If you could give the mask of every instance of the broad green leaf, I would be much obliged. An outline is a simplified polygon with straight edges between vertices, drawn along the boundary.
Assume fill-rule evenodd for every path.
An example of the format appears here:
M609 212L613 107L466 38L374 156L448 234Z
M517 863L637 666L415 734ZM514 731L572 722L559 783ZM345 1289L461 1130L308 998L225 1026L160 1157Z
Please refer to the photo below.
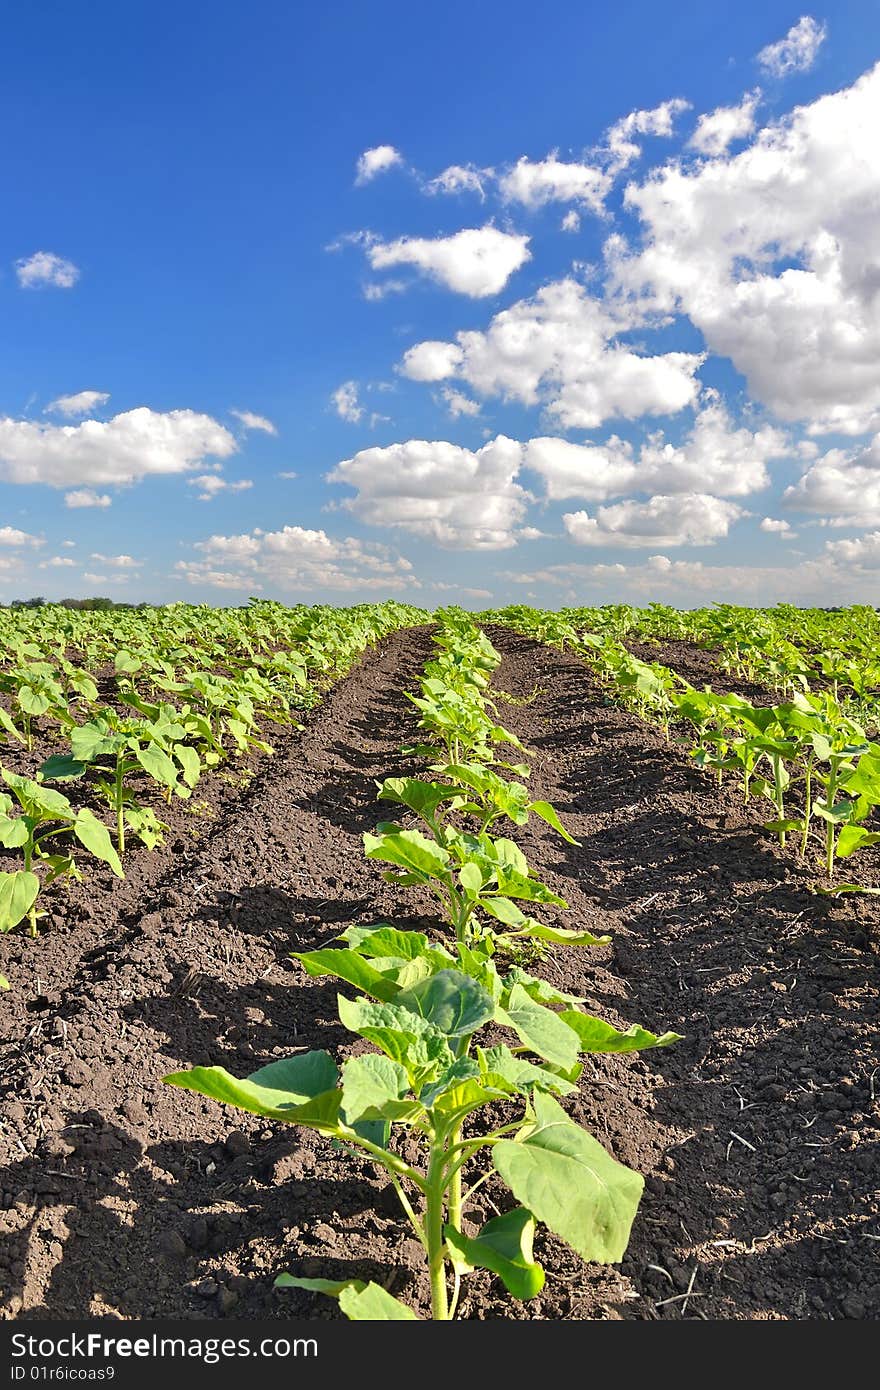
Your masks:
M842 858L848 857L859 849L874 844L880 843L880 833L867 830L864 826L850 825L844 825L839 833L836 850L837 857Z
M449 1092L461 1090L462 1084L479 1078L481 1072L478 1064L473 1058L463 1057L450 1062L444 1071L437 1079L423 1086L419 1093L420 1102L427 1108L433 1107L440 1097Z
M812 891L828 896L836 896L844 894L859 893L870 895L880 895L880 888L874 887L868 887L852 883L840 883L836 885L826 885L820 884L814 885Z
M13 791L26 813L38 819L54 819L71 820L75 817L70 801L64 795L30 779L2 769L2 778Z
M501 868L498 872L497 882L500 894L505 897L522 900L549 903L564 908L568 906L566 900L555 894L544 884L538 880L523 874Z
M114 874L123 879L124 874L120 860L111 840L108 828L87 808L83 808L78 813L73 825L73 831L79 841L97 858L109 864Z
M533 1100L536 1119L533 1129L520 1141L498 1140L492 1148L493 1164L518 1201L586 1260L614 1264L623 1258L644 1185L643 1177L615 1161L593 1137L572 1122L554 1098L536 1091Z
M576 1010L569 1010L558 1015L578 1036L581 1052L592 1053L608 1053L629 1052L672 1045L684 1036L673 1032L656 1035L635 1024L624 1031L617 1030L614 1026L600 1019Z
M542 819L569 843L576 845L580 843L571 836L565 829L554 807L546 801L539 800L530 802L527 809Z
M326 1051L313 1051L269 1064L244 1079L234 1078L223 1067L199 1067L165 1076L163 1082L196 1092L256 1114L298 1123L298 1113L317 1100L322 1104L313 1112L326 1115L325 1128L332 1128L337 1120L342 1094L336 1087L339 1074L335 1063Z
M481 1070L481 1074L488 1085L495 1086L499 1081L521 1094L526 1094L534 1087L560 1094L569 1094L577 1089L576 1085L563 1077L538 1066L515 1054L505 1045L497 1045L488 1049L476 1048Z
M383 1054L367 1053L347 1060L342 1068L342 1107L346 1122L351 1125L360 1120L396 1119L408 1112L417 1111L419 1107L409 1100L402 1104L409 1091L409 1079L404 1067Z
M8 932L25 918L37 899L40 889L40 880L35 874L21 870L11 872L0 872L0 932Z
M597 936L588 930L580 931L547 925L532 918L526 918L523 928L513 935L528 937L552 943L573 946L577 945L595 947L609 944L612 939L609 935Z
M0 818L0 846L7 848L17 848L27 843L29 837L28 822L24 816L11 817L3 814Z
M445 783L429 782L411 778L386 778L379 786L378 799L390 801L407 806L417 814L430 819L443 801L454 800L458 794L456 789Z
M519 984L515 984L511 990L506 1008L497 1007L495 1011L496 1021L513 1029L525 1047L553 1065L568 1071L577 1064L579 1052L578 1036L556 1013L533 1000Z
M369 927L351 926L341 934L341 939L346 941L351 949L366 957L398 957L404 959L414 959L423 955L425 951L443 949L429 945L428 937L422 933L398 929L386 924Z
M285 1272L277 1276L273 1286L277 1288L298 1288L305 1291L323 1293L331 1297L338 1297L342 1290L349 1287L362 1290L365 1286L365 1281L351 1280L343 1280L335 1281L330 1279L297 1277Z
M476 1238L470 1238L450 1225L445 1226L446 1243L459 1261L470 1267L486 1268L499 1276L507 1289L515 1298L523 1300L531 1298L541 1292L545 1281L544 1270L533 1258L534 1216L523 1207L518 1207L485 1223Z
M397 830L380 836L365 834L363 840L366 857L393 864L408 871L435 878L448 878L448 853L433 840L414 830Z
M400 1007L411 1010L436 1026L441 1032L450 1037L468 1036L493 1016L495 1008L491 995L476 981L456 970L448 969L440 971L431 977L397 996L396 1002Z
M87 764L74 758L69 754L55 754L46 760L38 770L38 775L47 780L64 780L77 778L83 775L86 770Z
M178 779L177 770L173 761L168 755L154 745L148 745L137 749L135 754L137 761L143 769L151 777L161 785L171 788L175 787Z
M174 755L181 767L184 782L191 788L195 787L199 779L201 770L201 761L196 750L182 743L176 743L174 750Z
M583 997L559 990L545 980L532 975L516 965L510 969L504 979L505 986L508 991L515 984L520 984L532 998L544 1004L579 1005L584 1002Z
M407 1305L403 1303L374 1282L370 1281L361 1288L351 1283L339 1293L339 1306L349 1320L377 1321L398 1320L418 1320L416 1313Z
M373 965L354 950L337 948L326 948L317 951L302 953L291 953L292 957L300 961L310 976L318 977L327 975L344 980L374 997L386 1001L394 999L400 991L395 982L382 975Z
M469 898L474 899L478 896L483 886L483 875L480 868L475 862L471 861L464 864L459 871L458 878Z

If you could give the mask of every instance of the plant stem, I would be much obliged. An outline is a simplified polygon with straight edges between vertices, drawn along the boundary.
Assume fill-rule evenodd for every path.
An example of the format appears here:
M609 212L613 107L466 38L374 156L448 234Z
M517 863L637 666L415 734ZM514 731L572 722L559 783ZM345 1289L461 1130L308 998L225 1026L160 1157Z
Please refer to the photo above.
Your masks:
M431 1290L432 1320L449 1320L449 1310L445 1268L443 1220L444 1214L444 1169L446 1156L443 1143L435 1138L432 1145L427 1175L425 1226Z
M804 821L800 853L801 858L805 857L807 848L809 827L812 811L811 785L812 761L808 759L805 768L805 798Z
M117 839L118 851L121 856L125 850L125 836L123 802L123 765L120 757L117 761L115 784L115 801L117 820Z

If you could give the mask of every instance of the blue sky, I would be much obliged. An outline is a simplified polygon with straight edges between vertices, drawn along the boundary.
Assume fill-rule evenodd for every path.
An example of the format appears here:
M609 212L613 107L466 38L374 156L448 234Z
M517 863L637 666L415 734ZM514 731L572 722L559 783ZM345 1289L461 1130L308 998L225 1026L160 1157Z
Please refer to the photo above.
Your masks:
M0 598L108 593L119 598L240 603L253 593L288 600L351 602L392 595L423 603L663 601L829 602L873 599L880 562L880 147L880 4L838 2L826 12L770 2L727 10L698 4L551 5L447 3L440 12L388 2L313 10L276 4L21 7L7 25L3 113L6 207L0 238Z

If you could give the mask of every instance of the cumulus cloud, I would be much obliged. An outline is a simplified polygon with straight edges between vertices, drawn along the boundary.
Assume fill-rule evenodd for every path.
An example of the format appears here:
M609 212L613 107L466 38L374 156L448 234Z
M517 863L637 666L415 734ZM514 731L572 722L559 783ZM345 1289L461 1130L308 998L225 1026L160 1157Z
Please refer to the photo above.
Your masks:
M484 181L492 176L493 170L479 169L472 165L450 165L434 178L424 184L425 192L434 195L440 194L449 195L465 192L476 193L484 202L485 196Z
M876 234L880 194L880 64L847 89L822 97L761 131L752 144L735 156L710 160L691 169L672 162L626 193L627 204L643 221L643 245L630 255L618 236L607 243L610 285L623 299L632 318L687 314L715 353L728 357L747 378L750 393L786 420L803 420L813 432L861 433L880 425L880 278Z
M816 514L827 519L832 526L861 528L880 524L880 433L865 446L856 450L832 449L811 464L797 483L789 487L784 494L785 500L794 510Z
M673 351L650 357L616 341L617 326L605 307L574 280L568 279L547 285L532 298L521 300L496 315L485 331L460 331L455 344L429 341L418 344L405 354L401 369L406 376L423 381L439 381L453 376L464 380L480 397L498 396L530 406L543 403L550 418L564 428L595 428L611 417L633 419L643 415L675 413L694 402L699 388L694 376L703 358L698 354Z
M265 417L247 410L232 409L230 413L239 420L245 430L264 432L274 436L278 434L277 428L272 421Z
M628 499L607 507L599 507L594 518L585 511L564 514L563 520L567 533L575 543L583 545L634 548L654 546L709 545L727 535L730 525L747 514L739 505L705 494L692 493L674 496L657 495L644 502Z
M278 590L292 593L325 589L350 591L371 590L400 593L419 587L409 562L383 545L363 542L354 538L332 538L325 531L285 525L280 531L266 532L260 529L234 536L214 535L194 546L202 558L178 561L176 572L193 584L255 592L261 591L267 584Z
M530 209L540 208L552 202L574 202L597 213L602 212L605 200L613 181L608 172L598 164L573 162L560 160L558 152L554 152L538 162L523 156L499 178L499 191L505 202L517 202Z
M107 508L111 506L111 497L107 494L99 494L92 489L76 489L66 493L64 498L65 506L72 509L89 508Z
M364 414L364 408L360 405L358 395L358 383L352 379L341 384L332 394L331 399L337 414L340 418L349 423L359 423Z
M40 562L39 569L67 567L75 567L76 561L70 557L54 556L44 561Z
M757 55L757 62L766 72L775 77L784 77L795 73L806 72L814 65L819 49L827 36L827 26L819 23L810 16L802 16L789 30L783 38L764 47Z
M515 481L522 455L522 444L500 435L475 452L444 441L411 440L386 447L363 450L338 465L327 476L329 482L346 484L356 489L356 496L340 504L368 525L403 529L447 548L482 550L502 549L516 544L516 532L531 496Z
M529 237L500 231L489 223L481 228L467 228L449 236L433 238L403 237L388 243L374 241L367 248L367 256L372 269L379 270L409 264L452 291L476 299L500 293L513 273L530 259Z
M361 154L357 162L355 184L361 187L379 175L386 172L395 167L402 165L403 159L399 151L392 145L385 144L368 149Z
M616 175L641 156L642 148L637 137L647 135L667 138L673 135L675 118L690 107L690 102L680 98L672 98L651 109L635 110L615 123L607 133L606 139L611 158L610 162L611 174Z
M16 528L5 525L0 528L0 546L11 547L38 547L44 544L44 540Z
M632 443L613 436L603 444L577 444L554 436L531 439L526 446L525 463L544 478L548 500L578 497L599 502L632 490L666 494L709 490L717 496L744 496L768 486L767 461L789 455L792 449L784 433L767 425L755 430L735 426L716 392L706 391L703 404L681 444L668 443L662 430L651 434L638 450Z
M480 414L480 404L461 392L449 387L441 388L440 396L453 420L463 416L472 418Z
M92 390L84 390L74 394L58 397L47 406L44 413L57 413L70 418L86 415L107 402L110 398L109 393Z
M92 553L89 558L103 566L118 570L135 569L142 567L142 563L126 553L112 556L99 553Z
M0 417L0 481L21 484L40 483L59 488L79 484L129 484L149 475L165 475L189 471L199 466L207 456L226 457L238 448L232 434L211 417L187 409L162 413L141 407L105 421L88 420L76 425L51 425ZM96 505L92 502L68 501L68 505Z
M247 479L228 481L216 473L198 476L187 480L188 485L199 489L198 500L203 501L211 501L222 492L236 493L253 488L253 480Z
M564 216L561 221L560 228L563 232L572 233L580 232L581 224L580 214L572 208Z
M788 541L796 538L796 534L792 529L790 524L787 520L768 517L764 517L760 523L759 529L763 532L771 534L776 534L784 541Z
M826 553L833 559L858 569L871 570L880 569L880 531L873 531L860 538L828 542L825 547Z
M755 128L755 112L761 97L760 89L745 94L737 106L720 107L699 117L697 126L688 144L702 154L712 157L725 153L730 145L751 135Z
M77 282L80 273L78 267L70 261L50 252L40 251L28 257L19 259L14 263L19 285L23 288L43 288L47 287L70 288Z

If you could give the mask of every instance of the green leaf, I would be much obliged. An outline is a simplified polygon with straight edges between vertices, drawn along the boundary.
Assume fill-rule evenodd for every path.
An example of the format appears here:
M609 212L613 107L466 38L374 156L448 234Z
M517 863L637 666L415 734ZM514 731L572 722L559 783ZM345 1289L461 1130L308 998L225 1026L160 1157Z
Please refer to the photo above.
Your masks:
M199 780L201 769L201 760L196 750L182 743L176 743L174 750L174 755L181 767L184 781L188 787L193 788Z
M835 885L828 885L818 884L813 886L812 891L828 896L837 896L842 894L859 893L870 895L880 895L880 888L863 886L853 883L842 883Z
M173 761L168 755L154 745L136 749L135 757L142 768L151 777L161 785L171 788L175 787L178 780L177 770Z
M354 950L337 948L326 948L306 953L291 953L292 957L300 961L310 976L318 977L327 975L344 980L374 997L384 1001L392 1001L400 992L396 983L379 972L373 965Z
M588 930L580 931L567 929L545 924L532 918L526 918L524 927L513 935L531 938L557 944L597 947L609 944L612 939L609 935L597 936Z
M515 984L511 990L506 1008L497 1007L495 1011L495 1021L513 1028L522 1043L530 1050L554 1066L570 1071L577 1063L579 1052L578 1036L557 1014L532 999L521 985Z
M443 954L449 955L444 948L430 946L428 937L422 933L398 929L386 924L368 927L350 926L341 935L341 939L346 941L350 948L365 957L397 957L403 959L416 959L429 951L443 950Z
M24 919L37 899L40 889L40 880L35 874L21 870L11 872L0 872L0 932L8 932Z
M533 1101L536 1119L533 1129L520 1141L498 1140L492 1148L493 1164L518 1201L586 1260L602 1263L617 1263L624 1255L644 1184L643 1178L611 1157L592 1136L571 1122L561 1106L551 1097L536 1091Z
M38 770L38 775L48 780L65 780L77 778L83 775L86 770L87 764L74 758L69 754L55 754L46 760Z
M386 800L405 805L421 816L427 819L432 818L436 810L444 801L457 799L457 790L445 783L430 782L412 778L387 778L379 784L378 800Z
M342 1107L346 1122L351 1125L360 1120L398 1119L408 1112L416 1111L420 1108L410 1100L401 1105L409 1090L409 1078L403 1066L386 1056L374 1053L367 1053L346 1060L342 1072Z
M108 828L87 808L83 808L78 813L73 825L73 830L76 837L95 857L109 864L116 877L125 878L120 860L111 840Z
M17 848L27 843L29 836L28 822L24 816L10 817L5 815L0 817L0 846L7 848Z
M471 900L477 898L483 886L483 874L477 863L471 861L465 863L459 871L458 877L461 885Z
M339 1293L339 1306L349 1320L377 1321L396 1320L418 1320L416 1313L407 1305L403 1303L374 1282L370 1281L361 1288L351 1283Z
M433 840L414 830L398 830L377 836L366 833L363 840L366 857L393 864L406 870L431 878L448 878L448 853Z
M580 843L565 830L554 807L546 801L538 800L529 803L527 809L541 818L569 843L575 845Z
M436 1026L445 1036L454 1037L468 1036L494 1016L495 1008L491 995L476 981L456 970L449 969L438 972L428 979L397 995L396 1004L420 1015Z
M526 1095L534 1087L560 1094L570 1094L578 1089L573 1082L534 1064L515 1054L505 1045L497 1045L488 1049L476 1048L481 1070L481 1074L488 1085L495 1085L500 1081L517 1093Z
M673 1032L656 1035L635 1024L622 1032L603 1020L576 1010L569 1010L558 1015L578 1036L581 1053L621 1053L668 1046L680 1040L684 1036Z
M315 1123L315 1127L323 1127L312 1121L300 1121L298 1112L305 1110L309 1102L322 1101L314 1113L326 1116L325 1128L333 1128L337 1119L342 1093L335 1089L339 1074L335 1063L326 1051L313 1051L269 1064L244 1079L234 1078L223 1067L199 1067L165 1076L163 1082L195 1092L259 1115L292 1122Z
M70 801L64 795L30 779L3 769L2 776L7 785L11 788L26 814L37 820L74 820L74 813Z
M444 1229L447 1245L460 1262L468 1266L488 1269L500 1277L506 1288L515 1298L523 1300L535 1297L543 1288L545 1280L544 1269L533 1257L534 1216L522 1206L512 1210L485 1223L476 1238L470 1238L448 1224Z
M837 857L842 858L848 857L859 849L873 844L880 843L880 833L867 830L864 826L844 825L840 831L837 843L836 851Z

